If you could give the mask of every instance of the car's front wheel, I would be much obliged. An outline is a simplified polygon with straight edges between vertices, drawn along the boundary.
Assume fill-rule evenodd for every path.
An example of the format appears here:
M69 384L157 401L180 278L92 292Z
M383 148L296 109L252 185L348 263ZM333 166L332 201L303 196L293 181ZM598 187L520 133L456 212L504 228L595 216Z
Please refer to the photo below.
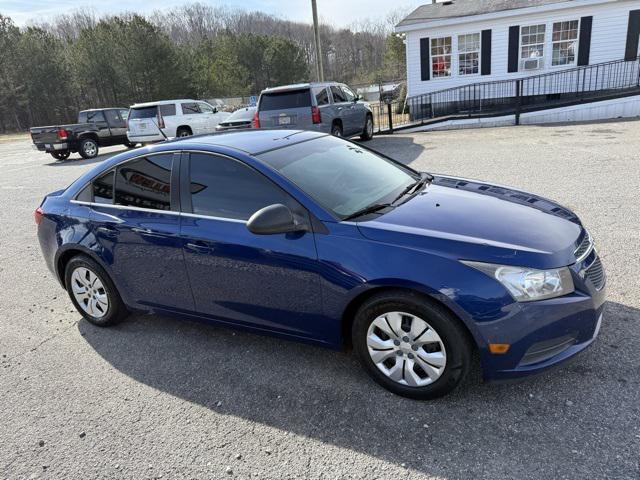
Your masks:
M421 400L437 398L451 392L466 375L471 363L471 347L466 332L456 319L446 309L416 294L404 292L389 292L372 297L361 307L356 315L352 330L353 346L363 366L376 382L398 395Z
M362 141L367 141L372 139L373 138L374 130L374 126L373 119L372 115L368 114L367 113L365 125L363 131L363 132L360 137Z
M102 327L110 326L126 318L128 312L115 286L103 268L90 258L82 254L71 259L67 264L65 270L65 284L70 297L78 312L87 320L94 325Z

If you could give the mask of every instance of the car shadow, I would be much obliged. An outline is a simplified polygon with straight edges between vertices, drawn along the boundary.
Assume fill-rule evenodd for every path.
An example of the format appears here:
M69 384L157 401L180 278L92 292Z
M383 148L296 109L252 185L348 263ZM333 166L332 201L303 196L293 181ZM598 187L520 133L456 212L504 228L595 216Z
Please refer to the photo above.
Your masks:
M109 151L101 154L92 159L84 159L77 154L72 154L72 156L65 160L55 160L49 163L44 164L44 166L55 167L77 166L97 164L121 153L131 150L127 148L120 148L114 151L110 146Z
M407 135L397 134L395 135L377 135L370 141L363 144L365 146L388 156L408 166L414 161L418 159L425 150L429 149L423 145L415 143L415 135Z
M471 478L494 473L523 472L522 467L544 469L548 458L561 459L571 475L586 476L602 459L612 456L607 441L594 443L582 433L586 424L605 422L609 429L628 429L639 413L634 392L640 386L640 374L635 363L640 346L638 328L640 310L616 303L609 303L600 336L594 344L571 363L545 374L514 383L481 384L477 371L448 397L429 402L418 402L395 396L374 384L359 366L353 355L183 320L152 316L135 316L112 329L99 329L84 321L78 322L78 329L90 346L116 369L138 382L225 415L231 415L368 455L440 478ZM590 452L576 463L575 449ZM607 415L609 401L617 405L613 414ZM455 457L456 471L451 470L451 459Z

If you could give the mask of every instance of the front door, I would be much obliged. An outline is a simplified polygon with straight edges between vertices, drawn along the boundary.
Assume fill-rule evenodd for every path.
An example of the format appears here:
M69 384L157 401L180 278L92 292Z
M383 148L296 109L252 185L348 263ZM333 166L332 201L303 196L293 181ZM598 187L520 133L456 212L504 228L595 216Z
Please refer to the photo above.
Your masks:
M123 295L132 302L145 306L193 311L194 307L182 251L182 242L179 235L180 219L176 197L172 198L172 168L174 154L168 153L137 158L120 165L95 181L93 187L92 223L99 246L103 251L102 257L109 259L110 266ZM179 154L174 162L179 165Z
M224 321L302 337L317 336L325 325L319 313L321 309L320 282L315 241L312 233L281 234L260 236L250 233L245 224L252 214L264 207L278 203L285 204L298 211L301 207L287 194L261 173L234 159L202 153L193 153L183 156L182 189L188 194L181 199L183 211L181 233L185 244L184 253L197 311Z

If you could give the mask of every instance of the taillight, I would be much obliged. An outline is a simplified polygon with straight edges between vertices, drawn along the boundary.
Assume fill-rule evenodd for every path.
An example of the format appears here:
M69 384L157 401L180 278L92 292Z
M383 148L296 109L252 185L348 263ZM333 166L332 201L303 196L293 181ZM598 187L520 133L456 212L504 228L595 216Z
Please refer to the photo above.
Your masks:
M68 136L68 132L63 128L58 128L57 131L57 135L59 140L67 140Z
M260 127L260 124L259 113L260 112L256 111L253 118L252 124L252 128L257 129L261 128Z
M311 108L312 120L313 124L318 124L322 123L320 109L316 106L312 106Z
M39 225L41 222L44 215L44 212L41 207L39 207L35 210L34 214L34 218L36 225Z
M164 119L163 118L161 114L160 110L158 110L157 117L158 128L160 129L164 129L165 127Z

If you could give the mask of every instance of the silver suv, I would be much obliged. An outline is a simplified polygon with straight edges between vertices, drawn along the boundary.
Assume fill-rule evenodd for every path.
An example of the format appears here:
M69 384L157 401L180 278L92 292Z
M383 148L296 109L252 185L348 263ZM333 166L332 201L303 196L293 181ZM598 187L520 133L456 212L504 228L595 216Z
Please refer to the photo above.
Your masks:
M261 94L253 124L253 128L282 128L320 131L338 136L351 137L359 134L362 140L370 140L373 135L373 115L368 105L346 85L334 82L325 82L290 85L266 89Z

